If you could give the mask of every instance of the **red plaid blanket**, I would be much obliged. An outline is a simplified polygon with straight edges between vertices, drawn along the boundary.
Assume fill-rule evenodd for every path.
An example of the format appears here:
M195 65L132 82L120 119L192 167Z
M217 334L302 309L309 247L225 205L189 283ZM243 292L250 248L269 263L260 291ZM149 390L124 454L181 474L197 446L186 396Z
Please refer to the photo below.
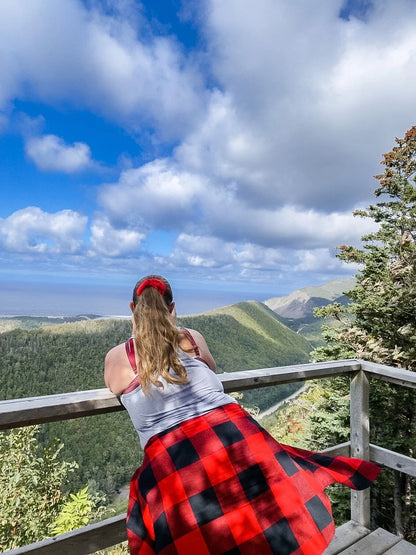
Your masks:
M131 481L127 525L129 545L132 554L149 555L154 554L169 555L256 554L307 555L322 554L335 533L329 499L322 490L336 481L355 489L365 489L378 476L379 468L372 463L346 457L332 457L279 444L237 404L230 404L214 410L205 415L188 420L169 430L153 437L146 446L143 465L137 470Z

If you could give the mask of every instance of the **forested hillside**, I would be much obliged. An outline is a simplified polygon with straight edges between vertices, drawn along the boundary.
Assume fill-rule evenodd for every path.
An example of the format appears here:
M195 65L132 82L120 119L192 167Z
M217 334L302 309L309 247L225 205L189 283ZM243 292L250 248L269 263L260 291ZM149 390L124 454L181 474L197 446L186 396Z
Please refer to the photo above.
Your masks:
M105 353L113 346L125 340L130 335L130 321L110 319L106 320L93 320L62 324L32 330L16 329L0 334L0 397L6 399L104 387L102 374ZM192 316L180 319L180 325L200 330L206 338L218 365L218 373L307 362L309 358L310 345L301 337L282 325L272 311L260 303L246 302L197 316ZM61 454L67 461L75 460L81 468L72 475L69 486L74 491L89 482L91 490L99 490L110 494L127 481L140 462L141 454L138 445L138 440L126 413L122 413L98 416L42 426L41 436L44 442L56 435L66 444ZM263 409L293 392L294 384L245 393L243 403Z

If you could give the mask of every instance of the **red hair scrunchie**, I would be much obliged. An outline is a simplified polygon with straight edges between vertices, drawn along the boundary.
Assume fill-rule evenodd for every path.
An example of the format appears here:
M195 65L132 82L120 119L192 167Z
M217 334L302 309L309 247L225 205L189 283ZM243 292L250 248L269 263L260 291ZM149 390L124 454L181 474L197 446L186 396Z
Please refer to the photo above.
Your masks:
M155 289L156 289L163 297L166 291L166 284L159 279L155 278L150 278L143 281L143 282L138 288L136 292L139 297L145 288L151 287Z

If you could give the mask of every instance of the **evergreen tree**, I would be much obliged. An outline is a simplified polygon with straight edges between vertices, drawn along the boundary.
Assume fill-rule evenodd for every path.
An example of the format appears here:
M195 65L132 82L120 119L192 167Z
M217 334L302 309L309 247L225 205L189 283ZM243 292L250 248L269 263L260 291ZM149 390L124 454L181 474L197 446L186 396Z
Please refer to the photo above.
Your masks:
M416 136L416 127L412 127L390 152L383 156L384 173L376 176L380 184L374 193L380 200L366 210L356 210L355 215L373 220L378 226L374 232L362 237L362 248L344 245L339 248L338 257L345 262L358 264L360 268L355 287L347 294L353 302L347 307L335 304L314 311L317 316L332 316L338 320L338 327L323 326L323 334L326 344L311 353L315 361L354 357L416 371ZM413 392L385 384L373 383L371 390L371 418L372 442L410 456L416 451L416 406ZM409 501L414 494L415 482L405 474L395 473L394 485L387 493L384 478L380 479L374 489L377 503L374 508L379 518L379 524L388 527L391 513L387 506L389 498L393 498L395 510L395 532L411 538L415 536L416 515Z
M328 340L327 346L316 349L313 354L317 361L341 355L350 355L385 364L416 370L416 189L415 185L416 163L416 127L412 127L405 135L404 139L396 139L397 146L383 157L384 173L375 177L379 180L379 186L375 191L376 197L388 197L365 210L356 210L355 215L371 219L379 225L376 231L362 237L363 248L342 245L339 249L338 257L345 262L359 264L361 268L355 287L347 293L353 303L347 308L337 304L315 310L318 316L334 316L345 325L335 330L326 328L324 338ZM352 325L349 314L355 318Z

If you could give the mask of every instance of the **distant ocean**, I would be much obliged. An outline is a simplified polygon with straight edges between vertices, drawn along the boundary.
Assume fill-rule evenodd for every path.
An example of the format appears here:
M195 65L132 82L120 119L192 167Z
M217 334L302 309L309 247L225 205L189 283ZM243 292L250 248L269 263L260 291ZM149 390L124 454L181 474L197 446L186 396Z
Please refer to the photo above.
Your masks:
M129 314L130 289L122 286L113 286L82 284L57 284L10 282L0 282L0 316L11 315L63 316L85 314L92 314L102 316L128 316ZM175 299L178 315L198 314L241 301L256 300L260 302L280 294L261 290L255 291L224 291L202 290L187 290L175 289Z

